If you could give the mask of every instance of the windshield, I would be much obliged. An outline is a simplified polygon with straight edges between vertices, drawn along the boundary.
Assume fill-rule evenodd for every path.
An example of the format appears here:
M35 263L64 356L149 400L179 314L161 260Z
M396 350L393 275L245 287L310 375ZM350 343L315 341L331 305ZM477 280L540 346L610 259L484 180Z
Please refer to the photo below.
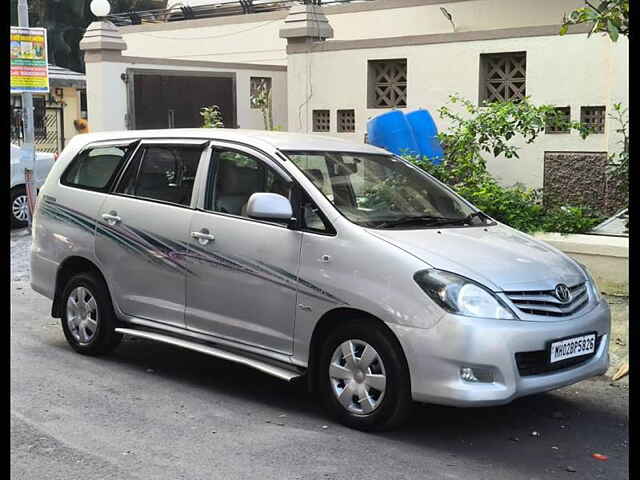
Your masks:
M328 152L284 151L291 160L333 204L350 221L363 226L377 228L426 228L444 225L461 225L483 224L487 217L472 208L433 179L409 165L399 158L387 155Z

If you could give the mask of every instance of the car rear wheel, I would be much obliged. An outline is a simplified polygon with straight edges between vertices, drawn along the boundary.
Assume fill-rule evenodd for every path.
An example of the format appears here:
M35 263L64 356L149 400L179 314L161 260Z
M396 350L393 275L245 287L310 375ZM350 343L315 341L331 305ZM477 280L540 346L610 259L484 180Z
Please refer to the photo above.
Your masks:
M67 340L73 349L80 353L88 355L99 355L107 353L114 349L121 341L122 335L114 332L118 324L107 288L103 280L96 275L89 273L82 273L72 277L65 287L62 299L63 310L61 320L64 333Z
M322 397L324 406L332 416L342 423L352 428L366 431L387 430L399 426L407 417L410 412L412 403L409 376L404 357L399 347L384 329L366 319L348 322L330 333L321 349L316 378L316 390Z
M10 206L11 224L13 228L23 228L27 226L28 222L28 204L26 190L24 187L16 187L11 191L10 200Z

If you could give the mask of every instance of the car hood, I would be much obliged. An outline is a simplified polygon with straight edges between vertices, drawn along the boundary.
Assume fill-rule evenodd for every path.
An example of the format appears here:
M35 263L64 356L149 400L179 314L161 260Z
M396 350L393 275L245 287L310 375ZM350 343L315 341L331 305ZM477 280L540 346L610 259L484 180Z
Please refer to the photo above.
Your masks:
M585 281L584 273L575 262L558 250L525 234L503 225L499 224L494 226L479 227L405 230L394 230L366 229L369 233L399 248L420 259L432 267L459 274L484 285L494 291L551 290L559 283L572 285Z

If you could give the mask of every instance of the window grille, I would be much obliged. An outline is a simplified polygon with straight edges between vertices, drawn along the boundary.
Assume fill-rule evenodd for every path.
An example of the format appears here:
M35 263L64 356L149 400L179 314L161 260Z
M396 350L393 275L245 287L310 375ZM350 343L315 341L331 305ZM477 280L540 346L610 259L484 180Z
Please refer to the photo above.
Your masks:
M355 110L338 110L338 132L355 132Z
M480 103L488 102L488 103L500 101L518 101L523 99L526 95L526 52L516 52L514 53L482 54L480 58L481 72L480 99Z
M260 108L260 100L257 98L261 91L266 91L267 95L271 92L272 84L272 79L269 77L250 77L250 105L252 109Z
M406 108L407 104L407 59L394 59L392 60L373 60L369 61L369 108Z
M330 110L313 110L313 132L330 132Z
M605 106L583 106L581 109L581 122L590 128L593 133L604 133L605 129L606 111Z
M570 107L555 107L556 117L549 120L545 128L545 133L570 133Z

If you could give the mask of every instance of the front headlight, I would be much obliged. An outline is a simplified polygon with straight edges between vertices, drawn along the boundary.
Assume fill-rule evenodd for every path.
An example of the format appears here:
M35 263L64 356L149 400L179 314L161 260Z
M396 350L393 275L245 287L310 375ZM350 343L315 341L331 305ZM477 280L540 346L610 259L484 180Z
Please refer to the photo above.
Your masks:
M582 269L584 273L587 278L587 282L590 284L591 290L594 296L594 299L599 303L601 299L601 293L599 287L585 265L579 262L576 262Z
M505 305L491 292L482 286L461 276L449 272L433 269L416 272L414 279L424 292L444 309L452 313L474 317L497 319L512 319L516 318L509 308Z

